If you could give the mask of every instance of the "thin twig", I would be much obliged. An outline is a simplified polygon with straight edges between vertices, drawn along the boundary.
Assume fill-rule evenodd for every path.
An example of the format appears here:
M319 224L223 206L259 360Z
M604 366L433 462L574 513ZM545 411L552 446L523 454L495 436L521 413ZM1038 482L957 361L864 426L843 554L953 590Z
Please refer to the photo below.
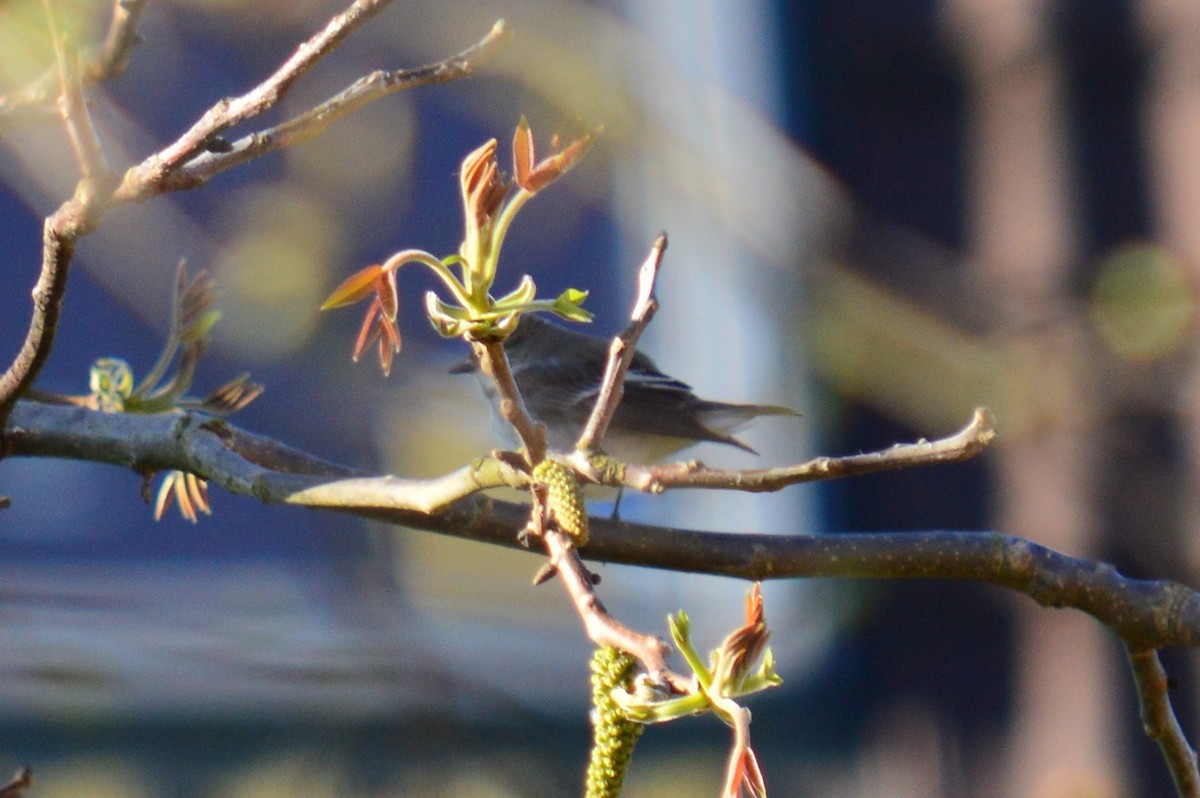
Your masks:
M481 372L493 381L497 389L500 414L513 428L521 441L526 454L528 467L532 468L545 458L547 449L545 426L536 421L528 410L517 386L502 342L495 340L472 341L473 349Z
M608 612L598 594L591 576L570 536L559 530L547 512L544 501L535 493L528 527L541 537L549 559L572 601L588 636L598 646L615 646L640 660L650 678L659 684L680 684L682 678L670 672L666 665L667 645L661 638L638 632L623 624ZM547 457L546 428L529 413L513 375L502 342L494 339L471 340L480 371L491 379L496 389L501 415L514 429L520 437L528 466L532 469ZM593 441L599 441L621 397L621 388L637 337L654 311L653 291L654 277L666 243L666 236L659 236L643 269L644 300L636 306L634 321L625 335L615 339L602 391L579 447L591 450ZM627 345L628 357L621 358L622 344Z
M1129 649L1127 652L1139 698L1141 717L1145 733L1158 744L1166 764L1174 780L1178 796L1182 798L1197 798L1200 794L1200 771L1195 750L1189 744L1178 721L1170 701L1168 679L1157 652L1153 649L1139 650Z
M349 8L331 18L324 28L306 41L273 73L249 91L239 97L222 99L207 110L193 126L175 141L128 170L116 197L122 201L138 201L157 189L167 177L205 150L209 142L226 130L274 107L297 81L355 30L388 5L391 0L356 0Z
M59 103L62 116L83 180L77 194L81 191L91 195L107 195L115 183L115 178L104 157L103 150L84 96L80 60L75 52L69 53L58 30L50 0L44 0L49 31L54 39L54 47L59 83Z
M97 50L89 55L84 72L89 84L110 80L123 74L128 65L133 47L141 41L138 26L142 14L148 4L148 0L114 0L111 20L103 42Z
M33 783L32 772L29 767L21 767L7 784L0 786L0 798L17 798L23 794Z
M658 272L667 244L667 237L664 232L658 236L639 272L639 287L629 325L611 344L609 356L598 394L588 421L576 444L576 450L585 453L590 453L601 444L614 414L623 397L625 376L635 354L638 340L658 308L655 290Z
M30 387L49 355L57 329L71 262L77 239L95 228L114 180L105 163L77 78L67 63L61 44L57 44L62 87L63 116L85 176L73 197L62 204L44 223L42 264L38 280L32 292L33 308L28 332L20 350L10 366L0 377L0 428L16 400Z
M582 621L589 639L598 646L614 646L638 658L642 663L647 673L655 683L682 683L682 678L670 672L666 665L667 645L661 638L637 632L616 620L606 609L595 590L591 575L568 536L556 529L546 529L542 535L550 563L556 570Z
M231 143L227 152L203 152L177 170L156 189L161 190L196 187L204 184L223 171L283 147L298 144L318 136L332 123L371 101L398 91L438 84L470 76L481 61L489 56L502 44L510 33L506 23L501 19L483 39L453 57L417 68L375 72L360 79L337 94L311 109L278 125L249 134Z
M960 431L941 439L896 445L883 451L844 457L820 457L803 463L764 469L730 470L712 469L697 461L650 466L626 465L623 486L656 493L675 488L699 488L748 492L774 492L791 485L891 470L966 460L980 453L995 437L994 420L987 408L976 408L970 422Z

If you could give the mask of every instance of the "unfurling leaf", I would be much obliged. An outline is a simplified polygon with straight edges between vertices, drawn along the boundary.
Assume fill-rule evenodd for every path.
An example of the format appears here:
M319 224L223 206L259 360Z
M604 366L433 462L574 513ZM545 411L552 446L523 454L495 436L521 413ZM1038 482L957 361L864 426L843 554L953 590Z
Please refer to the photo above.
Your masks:
M395 270L385 270L376 280L376 294L380 302L381 309L386 318L393 321L397 318L399 301L396 280Z
M251 381L249 373L243 373L214 390L200 401L198 409L217 416L225 416L241 410L263 393L264 385Z
M380 336L380 329L377 322L382 313L379 298L376 296L368 308L352 351L352 361L357 363L366 349L374 343Z
M483 229L499 209L509 188L509 184L501 178L500 172L495 156L497 141L493 138L472 152L463 160L460 173L460 185L464 210L468 228Z
M536 295L536 286L530 275L525 275L522 279L518 287L508 294L495 301L494 305L498 308L505 307L503 308L513 307L526 304L533 301Z
M181 261L178 269L173 324L176 335L182 340L186 331L196 325L199 319L209 312L215 301L215 282L206 270L200 269L192 280L188 282L184 263Z
M521 187L531 193L537 193L562 176L583 158L601 128L598 128L568 144L564 149L551 155L534 165L526 176L524 182L520 183ZM529 146L532 152L532 141Z
M359 301L369 296L376 290L377 280L383 272L381 264L374 264L355 273L345 280L333 291L320 308L322 311L345 306Z
M571 320L581 322L590 322L594 316L581 306L587 297L589 292L573 288L568 288L554 300L554 310L558 315Z
M180 342L187 343L199 342L205 340L222 315L219 310L213 309L205 313L187 327L180 330Z
M441 336L449 338L456 337L464 333L471 326L469 321L463 320L463 311L441 301L434 292L430 291L425 294L426 313L431 323Z

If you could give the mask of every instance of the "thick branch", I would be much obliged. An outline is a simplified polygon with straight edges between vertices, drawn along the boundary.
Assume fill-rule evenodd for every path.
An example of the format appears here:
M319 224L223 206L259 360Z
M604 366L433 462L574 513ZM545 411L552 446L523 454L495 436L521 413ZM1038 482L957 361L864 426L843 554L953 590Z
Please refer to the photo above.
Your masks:
M0 377L0 424L2 424L13 405L32 384L49 355L58 324L70 265L79 231L90 227L92 222L86 206L77 199L72 198L44 223L42 268L32 293L33 308L29 329L21 348L10 367Z
M1077 608L1100 620L1135 652L1171 645L1200 646L1200 594L1176 582L1129 579L1111 566L1068 556L1021 538L992 532L924 532L804 536L718 533L678 530L592 519L590 540L584 551L587 559L757 580L806 577L958 579L984 582L1025 593L1046 606ZM444 504L479 487L504 482L497 471L478 465L431 482L362 475L198 414L147 415L107 414L76 407L46 405L24 401L16 405L4 433L13 455L66 457L118 464L138 470L175 469L190 471L235 492L255 496L264 501L330 508L368 518L520 549L517 537L528 521L528 507L473 496Z

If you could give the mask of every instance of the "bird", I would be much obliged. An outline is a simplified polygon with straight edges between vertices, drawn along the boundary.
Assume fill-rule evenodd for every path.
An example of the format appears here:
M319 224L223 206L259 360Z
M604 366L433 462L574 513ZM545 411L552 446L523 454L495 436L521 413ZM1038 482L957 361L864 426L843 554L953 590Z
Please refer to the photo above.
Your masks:
M724 444L756 455L755 450L732 434L762 416L799 416L795 409L774 405L729 403L699 398L689 385L662 372L650 357L636 350L626 376L623 395L600 447L608 454L626 463L653 464L697 442ZM531 415L546 426L548 448L558 451L572 451L595 403L608 357L610 340L563 327L537 315L526 313L504 343L514 380ZM473 358L452 366L451 373L477 373L491 405L498 433L506 447L518 448L515 432L500 415L495 385L480 373Z

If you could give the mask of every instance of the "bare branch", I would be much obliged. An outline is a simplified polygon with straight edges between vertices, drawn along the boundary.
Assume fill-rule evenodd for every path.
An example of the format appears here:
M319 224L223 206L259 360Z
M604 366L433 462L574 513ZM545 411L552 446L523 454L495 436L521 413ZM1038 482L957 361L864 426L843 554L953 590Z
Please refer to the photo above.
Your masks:
M81 189L92 195L107 194L115 182L114 176L108 166L84 96L80 58L73 52L68 53L62 37L58 34L52 5L46 0L45 5L51 34L54 38L54 46L59 83L59 102L60 110L82 177Z
M658 308L655 289L659 269L667 244L667 237L665 233L658 236L639 272L639 288L629 325L611 344L609 356L595 404L583 431L576 444L576 450L590 454L602 441L614 414L623 397L625 376L636 352L637 342Z
M43 261L38 280L32 292L33 310L25 341L10 367L0 377L0 424L4 420L14 404L32 384L50 352L57 328L71 260L78 236L94 226L94 211L77 197L63 204L44 224L43 237Z
M1109 564L1071 557L1020 537L993 532L963 532L947 531L818 535L770 535L705 532L659 528L593 519L586 554L591 559L693 573L703 573L759 580L821 577L886 579L907 578L968 580L987 583L1024 593L1046 607L1072 607L1095 617L1135 650L1173 645L1200 646L1200 592L1170 580L1137 580L1122 576Z
M961 430L942 439L895 445L883 451L844 457L819 457L804 463L772 468L729 471L709 468L699 461L651 466L626 465L623 485L639 490L658 493L671 488L698 488L752 492L774 492L791 485L866 474L881 471L967 460L981 452L995 438L994 421L986 407L974 410L973 419Z
M286 95L287 91L321 59L330 53L350 34L389 4L391 0L356 0L349 8L333 17L322 30L300 45L275 73L240 97L222 99L207 110L195 124L177 140L128 171L117 194L119 201L134 201L145 197L175 171L204 151L209 142L224 131L273 107Z
M103 163L99 142L95 137L77 81L63 80L68 126L86 176L73 195L44 224L42 269L33 291L33 311L26 339L10 367L0 377L0 425L16 401L29 389L48 356L55 337L71 259L78 238L94 229L104 212L114 204L142 200L162 191L198 184L179 177L177 171L205 149L213 137L229 127L267 110L322 57L387 4L388 0L358 0L345 11L333 17L322 31L308 40L271 77L242 97L217 103L180 139L126 172L118 187ZM446 81L469 73L474 64L460 55L428 69L434 75L425 82ZM122 41L137 34L132 30L143 7L136 2L129 2L130 17L114 22L109 34ZM499 22L482 42L465 52L476 59L493 50L506 31ZM388 91L420 85L420 81L398 79L388 82ZM364 91L356 97L356 107L387 92ZM300 138L281 136L276 147ZM241 161L229 161L222 170Z
M718 533L668 529L592 518L586 559L757 580L816 577L957 579L979 581L1021 592L1048 606L1076 608L1096 618L1136 652L1171 645L1200 646L1200 593L1173 581L1127 579L1109 565L1067 556L1022 538L990 532L918 532L811 536ZM518 549L517 535L528 524L529 507L471 496L447 503L480 488L521 482L495 460L482 461L438 480L424 481L370 476L319 459L209 417L193 413L150 415L108 414L82 408L21 401L15 407L3 432L11 455L64 457L123 465L136 471L180 469L261 501L334 509L363 517Z
M524 446L528 466L532 467L545 458L547 449L545 426L534 419L528 410L517 386L502 342L496 340L472 341L472 346L481 372L492 380L497 388L500 414L515 430Z
M0 798L16 798L24 794L25 790L31 786L33 782L31 769L27 767L21 767L7 784L0 785Z
M138 26L142 14L148 4L148 0L114 0L110 24L103 42L97 50L89 55L84 73L89 83L101 82L120 76L128 66L133 46L141 41Z
M138 30L139 21L149 0L114 0L109 27L102 43L81 53L79 72L83 88L119 77L127 67L133 46L141 40ZM55 101L58 84L58 69L51 69L22 89L8 96L0 96L0 122L10 124L38 120L48 121L56 117Z
M307 141L322 133L331 123L368 103L394 92L447 82L471 75L480 61L491 55L510 33L506 24L501 19L483 39L453 57L417 68L375 72L361 78L347 88L315 107L278 125L245 136L232 143L227 152L203 152L177 170L159 186L159 190L198 187L223 171L278 149Z
M1168 679L1157 652L1152 649L1137 651L1131 649L1127 651L1139 698L1143 727L1146 734L1158 744L1176 785L1177 795L1188 798L1200 797L1200 775L1196 753L1189 744L1176 717L1170 701Z
M50 352L57 329L70 266L77 239L93 229L98 220L114 181L105 161L84 100L76 71L69 65L61 43L56 42L62 97L62 113L84 175L73 197L62 204L44 223L42 264L38 280L32 292L33 308L29 329L21 348L11 365L0 377L0 425L16 401L32 384Z
M583 623L588 637L598 646L613 646L639 658L653 682L661 684L666 682L679 683L683 679L668 671L666 657L669 649L665 641L657 637L636 632L618 621L607 611L595 590L591 575L568 536L550 528L542 534L551 565L555 568Z

